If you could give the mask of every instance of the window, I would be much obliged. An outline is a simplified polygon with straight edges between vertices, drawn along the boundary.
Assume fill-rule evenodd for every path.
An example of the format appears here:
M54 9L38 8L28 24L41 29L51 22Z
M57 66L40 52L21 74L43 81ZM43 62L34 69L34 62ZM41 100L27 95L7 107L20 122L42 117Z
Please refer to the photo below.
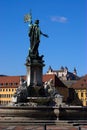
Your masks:
M5 90L6 89L3 89L3 93Z
M18 83L14 83L14 85L18 85Z
M4 83L1 83L1 87L3 84Z
M14 83L9 83L10 86L14 85L12 84Z
M83 91L81 94L81 97L83 97Z
M8 91L8 89L5 90Z
M86 82L86 79L84 79L84 82Z
M11 90L14 91L14 89Z
M83 84L80 85L83 86Z
M8 84L9 83L6 83L6 87Z

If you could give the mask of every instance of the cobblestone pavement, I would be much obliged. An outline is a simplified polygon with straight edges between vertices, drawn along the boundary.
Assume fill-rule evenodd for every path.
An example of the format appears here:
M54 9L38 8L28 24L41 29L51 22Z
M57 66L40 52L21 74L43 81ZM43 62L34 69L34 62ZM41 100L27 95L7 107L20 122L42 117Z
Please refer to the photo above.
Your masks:
M79 128L77 126L77 128L73 126L67 127L69 126L63 126L51 125L45 126L47 127L40 125L30 125L28 126L0 126L0 130L80 130ZM87 130L87 127L86 126L82 126L84 127L81 127L81 130L85 130Z

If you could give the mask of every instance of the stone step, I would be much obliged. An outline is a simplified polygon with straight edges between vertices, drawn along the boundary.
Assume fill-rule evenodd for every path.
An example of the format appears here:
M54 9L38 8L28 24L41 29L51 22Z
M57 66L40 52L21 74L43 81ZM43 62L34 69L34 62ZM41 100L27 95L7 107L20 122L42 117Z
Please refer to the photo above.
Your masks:
M73 124L71 123L66 122L68 121L63 121L55 120L57 121L53 120L33 120L25 119L27 120L21 119L16 119L16 118L13 120L14 119L10 120L12 119L8 120L7 119L5 120L0 120L0 125L18 125L16 126L20 125L24 126L22 125L46 125L44 124L48 125L52 125L65 126L73 126Z

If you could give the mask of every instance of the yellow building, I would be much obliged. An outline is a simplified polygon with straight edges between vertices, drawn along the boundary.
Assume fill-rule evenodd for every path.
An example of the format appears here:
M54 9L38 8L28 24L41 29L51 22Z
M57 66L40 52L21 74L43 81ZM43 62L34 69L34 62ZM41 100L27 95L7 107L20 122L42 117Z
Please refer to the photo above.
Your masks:
M15 92L17 87L16 86L14 87L1 87L0 90L0 104L3 105L10 103L12 97Z
M18 88L20 81L20 76L0 76L0 105L2 105L9 104L12 99L12 97L16 91L17 87ZM23 76L24 78L26 77L24 76Z
M84 105L82 106L87 106L87 75L84 76L74 84L72 86L75 90L76 94L77 92L78 97L82 103Z

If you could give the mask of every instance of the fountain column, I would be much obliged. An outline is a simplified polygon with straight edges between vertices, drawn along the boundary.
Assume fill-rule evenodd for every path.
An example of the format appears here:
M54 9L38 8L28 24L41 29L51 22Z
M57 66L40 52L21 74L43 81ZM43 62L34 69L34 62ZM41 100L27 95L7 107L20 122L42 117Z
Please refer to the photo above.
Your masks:
M30 86L42 86L43 82L42 83L43 70L43 66L44 66L42 58L38 57L38 59L36 58L32 59L32 56L31 59L24 65L26 65L27 73L27 84L28 88Z

